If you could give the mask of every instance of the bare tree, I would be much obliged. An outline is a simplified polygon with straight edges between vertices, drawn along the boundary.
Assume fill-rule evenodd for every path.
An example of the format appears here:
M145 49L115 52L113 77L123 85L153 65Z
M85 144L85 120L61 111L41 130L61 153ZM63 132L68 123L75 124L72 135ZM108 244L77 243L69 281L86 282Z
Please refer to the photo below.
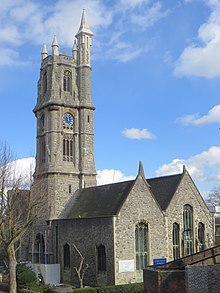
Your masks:
M220 204L220 188L214 188L209 194L207 199L206 201L208 205L217 206L219 206Z
M85 273L89 266L90 265L86 264L84 266L84 262L85 258L76 246L74 243L73 246L74 248L78 254L80 258L80 261L78 267L74 267L75 270L78 278L80 288L83 288L83 282Z
M34 216L32 212L37 203L32 198L30 190L23 191L19 189L22 182L22 176L18 174L20 170L15 171L13 164L14 157L10 148L4 143L0 142L0 246L3 248L7 255L9 272L9 283L10 293L17 293L16 272L16 256L15 256L17 245L26 231L31 224Z

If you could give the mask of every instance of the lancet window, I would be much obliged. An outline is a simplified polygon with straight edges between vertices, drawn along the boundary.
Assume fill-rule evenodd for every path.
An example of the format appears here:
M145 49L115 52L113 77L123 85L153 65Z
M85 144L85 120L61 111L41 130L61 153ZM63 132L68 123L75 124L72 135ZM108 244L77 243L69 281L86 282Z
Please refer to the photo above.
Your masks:
M138 223L135 228L135 241L136 259L136 270L142 270L147 267L148 261L148 225L144 223Z
M69 270L70 268L70 248L68 244L65 244L63 247L63 258L64 268L65 270Z
M63 90L67 92L71 92L71 86L72 76L70 71L66 70L64 73L63 80Z
M98 263L98 272L106 272L106 252L105 247L104 245L100 245L100 247L99 245L97 249Z
M184 256L192 254L194 250L193 249L193 210L192 206L188 205L184 205L183 214L183 229L184 227L183 236L183 250Z
M180 231L179 225L178 223L174 223L173 226L172 236L173 240L173 256L174 260L180 258L180 242L179 229Z
M73 135L71 135L65 134L63 138L63 161L73 161L73 154L74 152L73 147L74 149Z

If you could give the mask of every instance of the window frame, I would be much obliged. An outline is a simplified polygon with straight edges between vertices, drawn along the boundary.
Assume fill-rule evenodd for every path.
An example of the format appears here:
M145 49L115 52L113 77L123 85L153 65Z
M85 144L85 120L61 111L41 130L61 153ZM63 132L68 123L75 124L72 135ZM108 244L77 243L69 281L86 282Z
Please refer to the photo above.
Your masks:
M194 253L194 243L193 226L193 208L191 205L187 204L183 206L183 255L186 256Z
M147 224L143 222L139 222L139 223L135 225L135 246L136 266L136 271L140 271L147 267L149 260L148 262L149 246L149 233L148 224Z
M72 78L72 74L70 70L65 70L63 76L63 91L67 92L71 92Z
M97 248L97 267L98 273L105 273L107 269L106 268L106 249L104 245L100 244Z
M205 248L205 227L204 223L200 222L198 224L198 248L199 252L204 250Z
M67 243L66 242L64 246L63 244L63 266L64 270L70 270L70 245Z
M173 259L175 260L180 258L180 226L177 222L173 223L172 235L173 245Z

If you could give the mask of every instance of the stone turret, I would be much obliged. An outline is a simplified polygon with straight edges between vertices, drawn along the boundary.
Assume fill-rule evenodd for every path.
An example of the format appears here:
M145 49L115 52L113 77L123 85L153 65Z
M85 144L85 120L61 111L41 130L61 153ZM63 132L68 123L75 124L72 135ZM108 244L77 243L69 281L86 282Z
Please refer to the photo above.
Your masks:
M48 55L47 48L46 47L46 43L44 43L43 46L41 54L42 60L46 58Z
M78 47L79 52L78 59L78 64L76 65L84 65L91 66L91 61L90 63L91 55L90 49L92 42L92 38L93 34L90 29L87 23L85 14L85 10L83 10L80 27L76 36Z
M58 47L59 49L58 42L55 34L54 36L52 46L52 55L54 56L58 56L59 54L59 52Z

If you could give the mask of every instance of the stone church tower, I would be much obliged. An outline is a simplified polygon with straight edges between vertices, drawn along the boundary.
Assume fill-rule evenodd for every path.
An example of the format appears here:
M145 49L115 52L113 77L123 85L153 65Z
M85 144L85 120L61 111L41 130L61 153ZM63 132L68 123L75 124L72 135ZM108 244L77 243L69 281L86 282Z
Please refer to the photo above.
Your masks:
M80 27L75 40L72 50L72 56L67 56L66 53L59 53L59 48L56 36L54 36L52 47L52 54L48 55L45 43L41 54L42 60L38 85L38 97L34 112L37 119L37 141L36 166L32 191L37 196L43 197L44 205L44 210L41 214L42 220L50 220L59 217L66 203L77 189L96 185L96 174L94 158L94 106L91 99L91 54L90 50L93 33L90 30L86 21L85 12L83 11Z

